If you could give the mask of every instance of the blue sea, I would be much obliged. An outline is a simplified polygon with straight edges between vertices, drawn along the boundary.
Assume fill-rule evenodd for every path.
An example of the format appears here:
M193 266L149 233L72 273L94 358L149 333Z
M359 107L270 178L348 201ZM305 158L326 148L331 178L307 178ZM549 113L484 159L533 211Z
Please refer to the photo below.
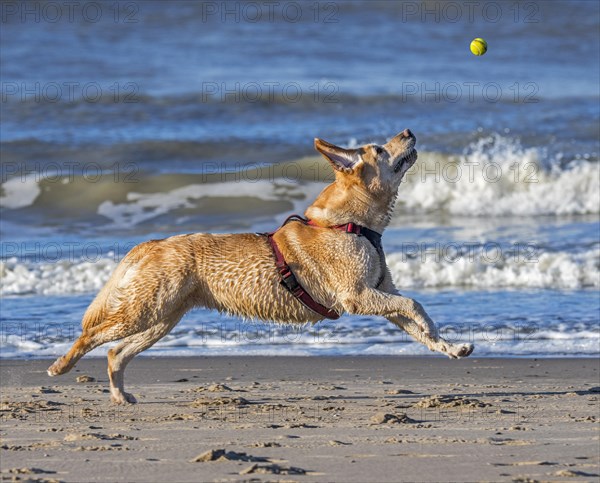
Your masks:
M244 2L2 2L0 38L1 116L0 143L0 355L5 358L53 357L63 354L80 332L81 315L127 250L141 241L189 232L249 232L274 230L292 212L301 214L331 178L331 170L312 148L315 136L346 147L384 141L407 127L417 135L419 158L402 183L392 221L383 238L387 261L400 292L421 302L448 339L475 342L477 356L599 356L600 348L600 4L595 1L510 1L468 2L404 1ZM300 355L425 354L430 352L380 317L345 317L311 326L295 327L253 323L196 308L146 355ZM488 41L487 54L472 56L468 46L475 36Z

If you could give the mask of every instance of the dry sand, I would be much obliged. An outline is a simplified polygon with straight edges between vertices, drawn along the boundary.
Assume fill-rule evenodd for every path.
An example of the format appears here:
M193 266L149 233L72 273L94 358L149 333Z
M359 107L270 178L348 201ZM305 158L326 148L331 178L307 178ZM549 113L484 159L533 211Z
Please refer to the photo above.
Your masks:
M589 359L470 359L455 361L434 357L220 357L162 358L138 357L127 371L128 387L141 403L123 408L109 403L105 359L83 359L71 374L51 379L44 372L50 361L1 361L1 476L3 481L272 481L321 482L420 481L599 481L599 441L600 361Z

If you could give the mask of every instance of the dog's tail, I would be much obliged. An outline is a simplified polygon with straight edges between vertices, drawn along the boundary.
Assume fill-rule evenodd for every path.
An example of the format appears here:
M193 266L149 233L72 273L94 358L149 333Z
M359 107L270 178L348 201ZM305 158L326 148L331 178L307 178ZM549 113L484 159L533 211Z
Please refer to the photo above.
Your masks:
M123 292L123 288L127 286L136 275L138 263L145 257L157 241L152 240L140 244L134 247L121 261L114 271L110 278L87 309L82 320L82 324L83 334L104 322L109 314L115 312L123 304L127 303L127 296Z
M153 240L136 246L127 254L114 271L111 277L101 290L85 312L82 321L82 334L75 342L67 354L58 358L47 370L48 376L56 376L69 372L74 366L78 360L91 350L104 343L122 338L123 336L111 330L115 316L127 303L127 296L125 289L136 276L139 262L144 258L157 242Z
M142 243L132 248L122 260L113 272L110 278L97 295L84 314L82 321L82 328L84 334L105 321L108 315L118 310L120 306L127 303L127 295L124 290L136 276L139 263L153 248L157 242L155 239Z

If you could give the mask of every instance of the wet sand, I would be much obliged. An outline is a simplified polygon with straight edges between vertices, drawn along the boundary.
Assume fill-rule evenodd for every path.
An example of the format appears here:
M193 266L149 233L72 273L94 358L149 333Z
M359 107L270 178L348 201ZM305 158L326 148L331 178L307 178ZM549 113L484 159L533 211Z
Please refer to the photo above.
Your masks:
M130 364L126 376L126 388L136 396L140 404L122 407L110 404L105 359L84 358L70 374L50 379L44 371L51 361L0 360L1 394L1 481L296 481L301 482L432 481L599 481L600 437L598 421L600 412L600 362L595 359L470 359L455 361L437 357L221 357L163 358L139 357Z

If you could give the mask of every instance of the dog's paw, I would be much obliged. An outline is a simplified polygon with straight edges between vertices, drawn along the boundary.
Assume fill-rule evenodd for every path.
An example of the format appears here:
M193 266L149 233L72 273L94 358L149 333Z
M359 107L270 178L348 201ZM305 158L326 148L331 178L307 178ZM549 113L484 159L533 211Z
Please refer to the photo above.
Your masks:
M130 393L118 391L119 392L115 391L111 393L111 401L116 404L120 405L129 404L136 404L137 402L136 398Z
M47 370L47 374L52 377L55 376L62 374L65 372L65 367L66 365L64 356L60 356Z
M447 354L450 358L457 359L467 357L472 353L474 349L474 345L470 343L465 343L467 344L454 345L448 348Z

